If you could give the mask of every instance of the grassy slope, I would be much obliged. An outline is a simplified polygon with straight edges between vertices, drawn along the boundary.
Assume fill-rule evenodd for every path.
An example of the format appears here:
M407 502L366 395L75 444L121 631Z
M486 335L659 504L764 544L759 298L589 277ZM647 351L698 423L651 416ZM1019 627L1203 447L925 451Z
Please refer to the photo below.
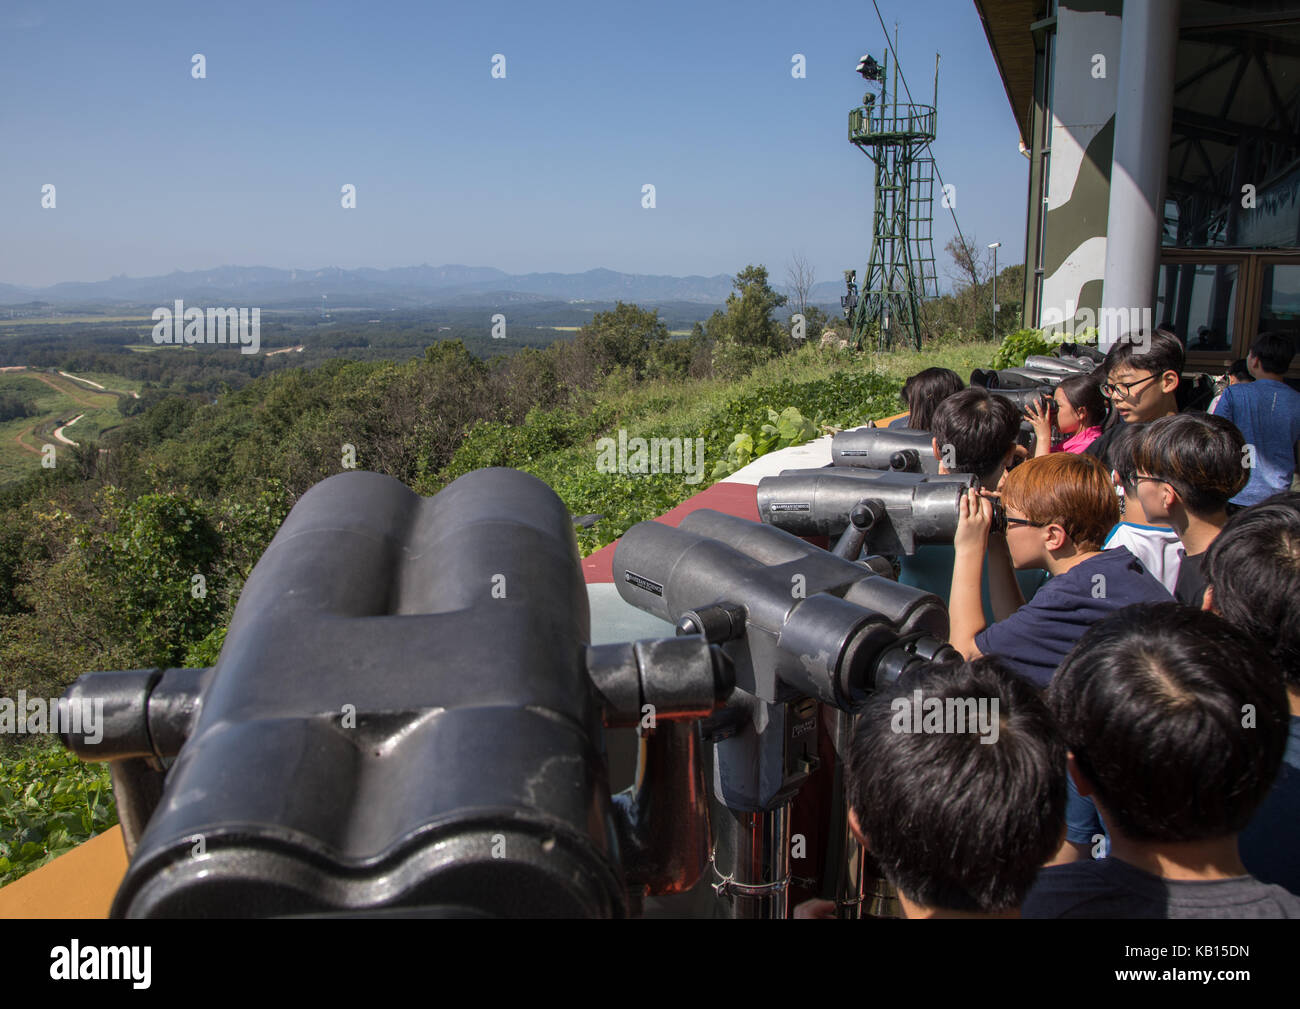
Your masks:
M41 412L37 415L0 424L0 484L22 476L41 465L41 447L48 442L65 449L52 435L56 427L84 414L64 435L77 443L97 439L103 431L122 423L124 419L117 408L118 396L112 392L103 392L63 377L53 371L0 372L0 392L20 392L35 400ZM119 383L112 388L124 389L137 384L111 376L85 376L108 387L113 380Z
M596 466L598 437L615 435L620 427L627 429L629 437L659 435L696 438L718 404L784 381L799 384L815 381L835 372L861 373L874 372L898 383L926 367L949 367L966 378L974 367L987 367L997 345L971 342L923 352L899 351L888 354L824 354L814 346L770 363L737 381L708 380L685 383L644 383L620 393L605 394L600 401L614 408L617 419L591 441L544 455L521 467L551 485L575 514L619 512L621 519L634 518L645 508L622 510L619 506L642 496L634 484L657 478L610 475L608 492L583 493ZM579 544L584 556L610 541L622 531L602 524L579 533ZM905 408L898 399L873 409L866 407L855 422L859 423L900 412ZM668 508L710 485L712 481L706 471L703 481L692 487L678 487ZM766 404L778 411L789 404L774 401ZM638 517L651 518L665 507Z

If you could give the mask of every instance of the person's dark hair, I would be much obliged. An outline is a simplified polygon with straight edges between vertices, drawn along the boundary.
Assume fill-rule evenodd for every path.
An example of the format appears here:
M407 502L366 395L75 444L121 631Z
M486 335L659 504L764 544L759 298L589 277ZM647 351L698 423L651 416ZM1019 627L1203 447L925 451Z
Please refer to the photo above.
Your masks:
M1121 423L1111 439L1108 449L1108 459L1111 467L1118 475L1127 493L1136 493L1136 476L1137 468L1136 457L1137 449L1143 437L1148 424L1139 422Z
M1130 605L1090 627L1058 669L1046 693L1047 702L1083 776L1092 784L1107 821L1128 837L1141 842L1190 842L1226 837L1243 829L1271 787L1283 758L1289 727L1288 705L1279 670L1263 649L1222 617L1173 602Z
M1108 379L1117 366L1125 363L1134 369L1159 375L1172 370L1181 377L1185 361L1185 352L1181 342L1172 332L1158 327L1151 335L1145 353L1141 352L1147 341L1141 334L1125 339L1111 347L1099 369Z
M849 757L847 796L872 853L891 882L909 899L927 907L958 911L994 913L1019 907L1039 868L1057 849L1062 839L1066 793L1064 746L1037 691L992 657L958 664L930 665L904 689L876 693L859 717ZM901 704L912 705L914 688L957 709L957 702L987 697L986 713L997 700L997 736L994 742L982 742L980 733L901 731Z
M1171 484L1179 494L1188 510L1199 515L1213 514L1224 509L1230 499L1245 487L1249 479L1249 470L1244 464L1244 437L1231 421L1217 415L1202 413L1185 413L1161 418L1148 424L1135 452L1135 463L1138 469Z
M1290 334L1282 331L1269 331L1257 335L1251 346L1250 353L1258 358L1263 371L1273 374L1284 374L1288 369L1295 354L1295 340Z
M1254 377L1249 370L1246 358L1240 358L1232 363L1227 373L1230 377L1235 378L1239 381L1254 381Z
M1086 419L1082 427L1101 427L1107 417L1107 401L1100 391L1101 379L1095 372L1089 374L1073 376L1061 381L1059 385L1067 400L1076 411L1085 411Z
M1206 582L1213 588L1212 599L1214 610L1265 648L1277 664L1288 683L1300 690L1300 492L1283 492L1233 514L1207 550L1201 563Z
M954 471L974 473L982 479L989 477L1015 445L1020 429L1021 414L1008 398L991 394L983 388L973 387L949 396L936 409L931 422L931 434L941 447L951 444L953 451Z
M901 396L909 408L908 429L930 430L931 419L939 404L949 396L964 390L965 384L956 372L945 368L931 367L909 377L903 385Z

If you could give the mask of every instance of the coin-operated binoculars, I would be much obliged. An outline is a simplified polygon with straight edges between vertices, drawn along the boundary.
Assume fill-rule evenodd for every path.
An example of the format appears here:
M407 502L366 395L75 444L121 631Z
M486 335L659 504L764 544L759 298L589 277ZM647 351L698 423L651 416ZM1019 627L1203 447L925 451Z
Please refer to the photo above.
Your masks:
M981 485L976 475L960 473L937 475L831 466L819 469L791 470L761 479L756 490L761 521L801 537L826 536L838 539L831 552L848 560L857 560L864 550L870 554L913 555L921 545L953 543L963 495ZM994 504L994 529L1001 531L1006 528L1001 505Z
M877 470L938 475L940 460L934 456L931 432L901 428L876 428L868 426L839 432L833 435L831 441L832 462L834 467L852 467Z
M852 734L852 713L874 692L926 663L959 658L945 642L949 624L943 603L935 596L890 580L870 567L844 560L775 528L709 510L691 512L676 529L658 522L641 522L623 535L612 560L618 591L625 601L676 625L680 634L701 635L722 647L734 667L736 687L725 708L704 721L705 740L713 742L713 794L725 812L714 821L714 888L733 917L785 917L790 879L790 802L816 767L818 701L838 710L833 736L837 752L846 757ZM832 832L840 841L838 905L857 909L863 897L863 854L850 835L842 798L837 804Z
M735 684L730 658L700 633L657 641L591 647L589 605L570 515L548 486L520 471L489 469L468 473L431 498L420 497L390 477L356 471L328 478L303 495L254 569L241 595L216 667L86 674L65 695L72 704L99 697L105 704L101 741L66 734L65 742L86 760L109 760L130 863L111 910L114 917L393 914L445 916L627 916L645 896L692 888L707 864L710 836L698 720L723 707ZM645 725L635 789L610 795L604 727Z

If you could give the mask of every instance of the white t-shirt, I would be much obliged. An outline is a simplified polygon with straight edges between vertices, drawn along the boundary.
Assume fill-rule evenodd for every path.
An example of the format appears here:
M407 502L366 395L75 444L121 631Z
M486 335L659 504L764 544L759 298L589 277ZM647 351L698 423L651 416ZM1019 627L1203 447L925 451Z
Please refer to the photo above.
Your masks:
M1175 588L1183 555L1181 542L1172 528L1125 522L1120 522L1111 530L1102 549L1110 549L1121 546L1127 547L1166 588L1173 595Z

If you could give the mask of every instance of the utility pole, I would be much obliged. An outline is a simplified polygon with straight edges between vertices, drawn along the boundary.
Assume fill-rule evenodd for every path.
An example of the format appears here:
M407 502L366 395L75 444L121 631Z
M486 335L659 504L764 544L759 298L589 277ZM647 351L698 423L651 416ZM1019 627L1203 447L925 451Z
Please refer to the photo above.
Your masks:
M992 305L993 335L995 340L997 337L997 315L999 307L997 297L997 250L1000 246L1000 242L989 243L988 247L993 251Z

